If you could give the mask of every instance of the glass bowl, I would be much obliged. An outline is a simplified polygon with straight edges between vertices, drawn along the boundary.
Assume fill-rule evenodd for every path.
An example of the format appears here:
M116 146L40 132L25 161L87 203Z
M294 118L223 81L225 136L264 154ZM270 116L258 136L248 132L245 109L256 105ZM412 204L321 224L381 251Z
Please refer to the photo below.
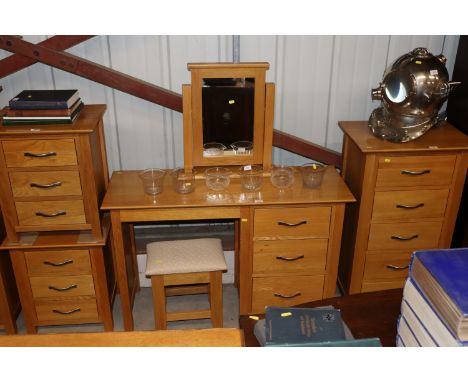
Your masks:
M163 191L164 180L166 173L164 170L156 168L150 168L139 172L139 176L142 181L145 193L152 195L157 195Z
M249 141L237 141L233 143L230 146L234 151L236 155L249 154L253 148L253 143Z
M228 149L227 148L226 146L221 143L215 142L208 142L203 145L203 156L220 156L224 155L224 150Z
M217 191L221 191L225 189L229 186L230 182L230 176L231 172L227 169L223 167L213 167L205 170L206 183L207 187L212 190Z
M195 188L195 180L193 172L188 174L183 168L176 168L171 172L172 182L173 188L175 192L182 194L187 194L193 192Z
M327 166L319 163L307 163L300 167L302 173L303 185L308 188L316 188L320 186L322 182L323 176Z
M283 190L291 186L294 182L294 168L287 166L275 166L277 167L272 167L271 172L270 180L273 186L274 186L280 190Z
M260 188L262 184L263 180L263 167L259 165L246 165L240 167L239 172L242 187L246 190L252 191Z

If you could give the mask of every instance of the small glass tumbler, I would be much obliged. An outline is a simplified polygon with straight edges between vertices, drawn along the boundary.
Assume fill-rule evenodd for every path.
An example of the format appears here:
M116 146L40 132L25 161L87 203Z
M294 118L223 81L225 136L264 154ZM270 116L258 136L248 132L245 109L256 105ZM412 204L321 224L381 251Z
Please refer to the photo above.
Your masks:
M152 195L156 195L162 192L163 188L164 180L166 173L164 170L156 168L150 168L140 172L139 175L140 179L142 180L145 193Z
M278 166L272 167L270 179L272 184L281 191L283 191L293 185L294 181L294 168L287 166Z
M182 194L187 194L193 192L195 188L195 180L193 172L188 174L183 168L177 168L171 172L172 182L173 188L175 192Z
M246 190L250 191L259 189L261 187L263 180L263 167L259 165L246 165L240 167L239 172L242 187Z
M221 191L225 189L229 186L230 182L230 174L231 172L227 169L223 167L212 167L205 171L206 180L206 184L209 189L216 191Z
M307 163L300 167L302 173L303 185L308 188L316 188L320 186L322 182L323 176L327 166L317 163Z

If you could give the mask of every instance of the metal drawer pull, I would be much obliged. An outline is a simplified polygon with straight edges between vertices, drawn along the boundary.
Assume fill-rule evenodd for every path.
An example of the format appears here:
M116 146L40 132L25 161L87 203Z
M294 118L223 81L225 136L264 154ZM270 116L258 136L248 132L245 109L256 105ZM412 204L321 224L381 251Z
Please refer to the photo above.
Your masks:
M426 170L419 171L401 170L401 174L416 176L419 175L427 174L431 172L432 171L428 169L424 169Z
M274 293L274 296L276 297L285 298L283 299L288 299L296 297L301 295L303 293L299 292L294 293L296 294L290 295L284 295L276 293Z
M54 309L51 311L58 314L67 315L72 314L80 311L82 309L78 308L74 308L76 309L73 309L69 311L62 311L55 309Z
M419 204L411 205L396 204L396 208L409 209L414 209L422 207L426 204L423 203L417 203Z
M392 235L391 238L395 240L399 240L404 241L411 240L419 237L419 235L417 234L415 234L409 237L404 237L396 235Z
M35 153L25 152L24 155L26 157L42 158L46 157L55 156L58 154L55 152L54 152L50 151L52 152L42 153Z
M31 187L39 188L44 189L52 188L57 187L62 185L63 184L59 181L57 181L52 183L46 184L31 183L30 186Z
M289 227L294 227L299 226L305 224L307 224L307 221L304 220L297 223L290 223L282 221L278 221L277 224Z
M77 288L77 286L76 284L72 284L66 287L61 288L53 286L54 285L50 285L49 284L48 289L54 290L60 292L62 292Z
M58 211L54 213L49 214L47 213L42 212L38 211L40 212L36 212L36 216L46 217L47 218L51 218L66 215L66 211Z
M289 261L293 261L301 259L305 258L304 257L304 255L300 255L296 257L290 257L276 256L276 259L280 260Z
M389 264L391 265L386 265L384 266L388 269L395 270L403 270L408 269L409 265L403 266L402 267L400 266L393 265Z
M52 266L57 267L66 265L74 263L72 262L74 261L70 259L59 263L55 263L50 261L44 261L43 264Z

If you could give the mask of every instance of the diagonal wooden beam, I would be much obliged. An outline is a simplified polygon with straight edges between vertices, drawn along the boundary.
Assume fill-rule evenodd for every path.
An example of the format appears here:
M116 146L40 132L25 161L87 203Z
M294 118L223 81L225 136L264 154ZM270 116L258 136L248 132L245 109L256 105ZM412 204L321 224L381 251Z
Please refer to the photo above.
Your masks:
M61 51L70 48L93 37L92 35L56 35L37 44L44 47ZM36 59L17 54L14 54L1 60L0 61L0 78L8 76L37 62Z
M14 36L4 35L0 35L0 48L5 50L32 58L40 62L102 84L160 105L177 111L182 112L182 100L180 94L165 89L152 84L124 74L109 68L79 57L64 52L60 52L38 45L24 41Z

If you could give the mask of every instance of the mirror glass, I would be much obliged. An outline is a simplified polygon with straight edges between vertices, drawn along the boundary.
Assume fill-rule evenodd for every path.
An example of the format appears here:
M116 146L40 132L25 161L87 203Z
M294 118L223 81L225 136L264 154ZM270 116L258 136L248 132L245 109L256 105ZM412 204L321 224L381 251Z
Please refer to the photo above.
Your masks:
M255 78L204 78L202 85L202 113L203 135L203 157L242 155L251 155L253 151L254 113L254 100Z

